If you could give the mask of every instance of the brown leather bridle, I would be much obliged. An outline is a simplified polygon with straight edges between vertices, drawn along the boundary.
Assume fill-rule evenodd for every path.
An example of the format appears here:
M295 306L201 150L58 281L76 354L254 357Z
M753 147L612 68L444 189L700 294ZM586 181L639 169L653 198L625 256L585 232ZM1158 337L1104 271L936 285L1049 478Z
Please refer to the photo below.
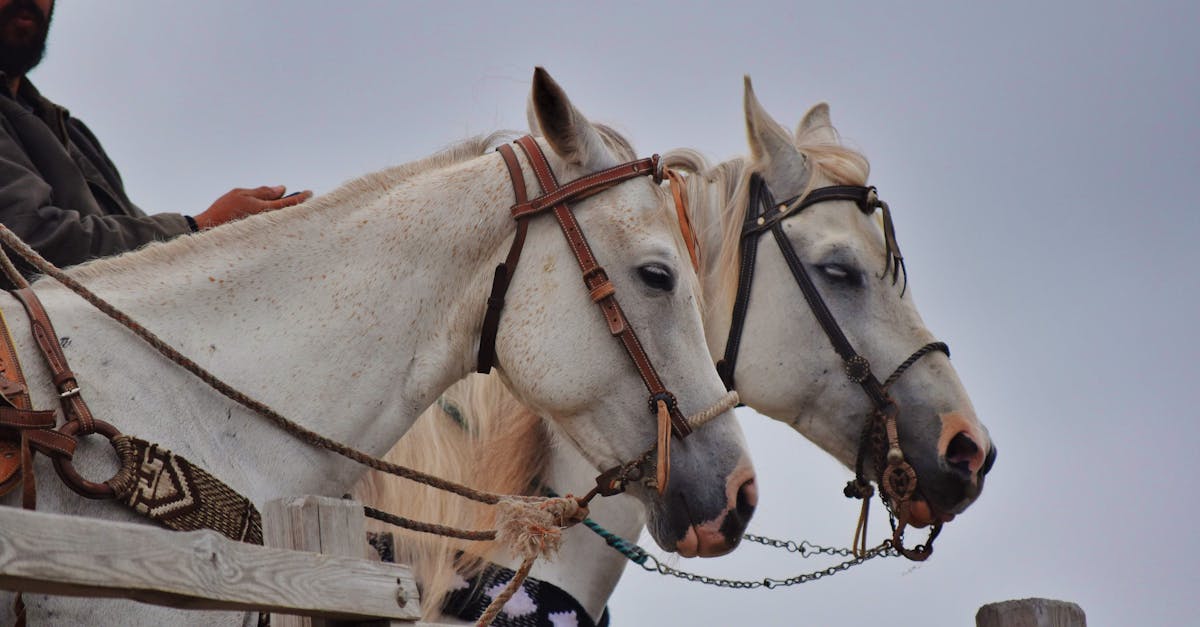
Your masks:
M864 544L867 507L873 491L864 473L864 459L871 453L885 506L893 515L893 547L913 561L924 561L932 552L932 544L941 528L941 522L935 521L926 544L907 549L903 545L903 532L910 519L912 501L917 491L916 472L905 459L900 446L896 423L900 407L889 393L890 386L911 366L924 355L937 351L949 355L949 347L943 342L932 342L918 349L881 384L875 376L867 359L856 352L827 306L783 230L784 220L817 203L833 201L852 201L866 215L882 210L886 250L886 263L881 279L891 272L893 286L905 269L888 206L878 198L874 186L830 186L813 189L807 194L777 204L762 177L755 173L751 177L746 220L742 228L738 283L730 329L723 358L717 364L718 371L728 389L733 389L737 357L749 302L759 236L768 231L772 233L792 274L817 320L842 360L847 377L862 387L874 407L864 426L856 460L856 478L848 483L843 493L850 497L863 499L864 505L855 542L857 551L860 531Z
M560 185L541 148L532 136L524 136L515 141L528 160L544 194L529 200L524 180L524 172L514 149L508 143L497 147L508 169L516 198L511 213L517 224L516 233L505 261L497 266L482 326L476 372L488 373L495 362L495 341L506 292L521 255L530 219L544 212L553 213L580 267L584 284L591 298L601 309L611 334L618 339L631 359L649 393L649 410L658 417L658 434L656 446L638 459L604 472L598 478L595 493L609 495L621 492L627 482L640 479L651 452L657 449L656 486L661 495L669 479L671 435L681 439L693 431L688 421L680 411L675 396L666 389L617 300L614 287L603 268L597 261L568 203L579 201L625 181L643 176L652 176L657 184L663 180L662 164L658 155L622 164Z

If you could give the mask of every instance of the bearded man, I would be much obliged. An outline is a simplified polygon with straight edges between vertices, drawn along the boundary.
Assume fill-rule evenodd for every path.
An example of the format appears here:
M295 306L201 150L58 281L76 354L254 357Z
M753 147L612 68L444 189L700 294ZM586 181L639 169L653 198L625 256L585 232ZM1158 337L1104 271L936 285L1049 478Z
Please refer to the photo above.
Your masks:
M54 7L54 0L0 0L0 221L50 261L62 267L131 250L151 242L164 240L249 215L297 204L312 196L308 191L284 197L283 186L235 189L218 198L208 209L194 216L172 213L146 214L128 199L119 173L88 126L40 94L26 76L43 58Z

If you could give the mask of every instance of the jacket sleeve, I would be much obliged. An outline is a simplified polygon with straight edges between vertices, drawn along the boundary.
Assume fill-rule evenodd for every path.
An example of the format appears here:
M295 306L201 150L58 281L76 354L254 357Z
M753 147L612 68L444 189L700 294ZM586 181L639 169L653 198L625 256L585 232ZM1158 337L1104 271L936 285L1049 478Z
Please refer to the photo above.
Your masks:
M23 239L48 260L61 267L77 264L93 258L118 254L138 248L150 242L165 240L191 231L186 220L181 214L159 214L148 216L105 215L91 196L78 190L86 190L86 182L80 181L79 189L58 194L39 172L8 125L4 124L0 130L0 221Z

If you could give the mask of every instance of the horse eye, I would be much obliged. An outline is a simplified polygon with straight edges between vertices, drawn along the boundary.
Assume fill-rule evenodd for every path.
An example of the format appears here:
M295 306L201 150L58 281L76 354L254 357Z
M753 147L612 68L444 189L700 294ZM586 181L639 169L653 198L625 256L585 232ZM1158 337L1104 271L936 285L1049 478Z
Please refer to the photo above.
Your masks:
M653 289L668 292L672 291L675 286L675 278L671 271L662 265L654 264L649 264L638 267L638 272L639 278L649 287Z
M861 272L849 266L835 263L818 265L817 268L825 278L834 283L850 286L860 286L863 282Z

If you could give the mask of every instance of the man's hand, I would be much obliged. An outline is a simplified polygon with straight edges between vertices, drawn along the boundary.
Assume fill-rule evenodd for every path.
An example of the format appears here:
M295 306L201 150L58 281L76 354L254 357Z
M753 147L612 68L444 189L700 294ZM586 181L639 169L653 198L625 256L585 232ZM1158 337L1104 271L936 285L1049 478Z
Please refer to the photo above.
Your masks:
M196 226L202 230L250 215L280 209L301 203L312 197L312 192L307 190L284 198L285 186L262 186L254 189L234 189L220 197L206 210L195 217Z

